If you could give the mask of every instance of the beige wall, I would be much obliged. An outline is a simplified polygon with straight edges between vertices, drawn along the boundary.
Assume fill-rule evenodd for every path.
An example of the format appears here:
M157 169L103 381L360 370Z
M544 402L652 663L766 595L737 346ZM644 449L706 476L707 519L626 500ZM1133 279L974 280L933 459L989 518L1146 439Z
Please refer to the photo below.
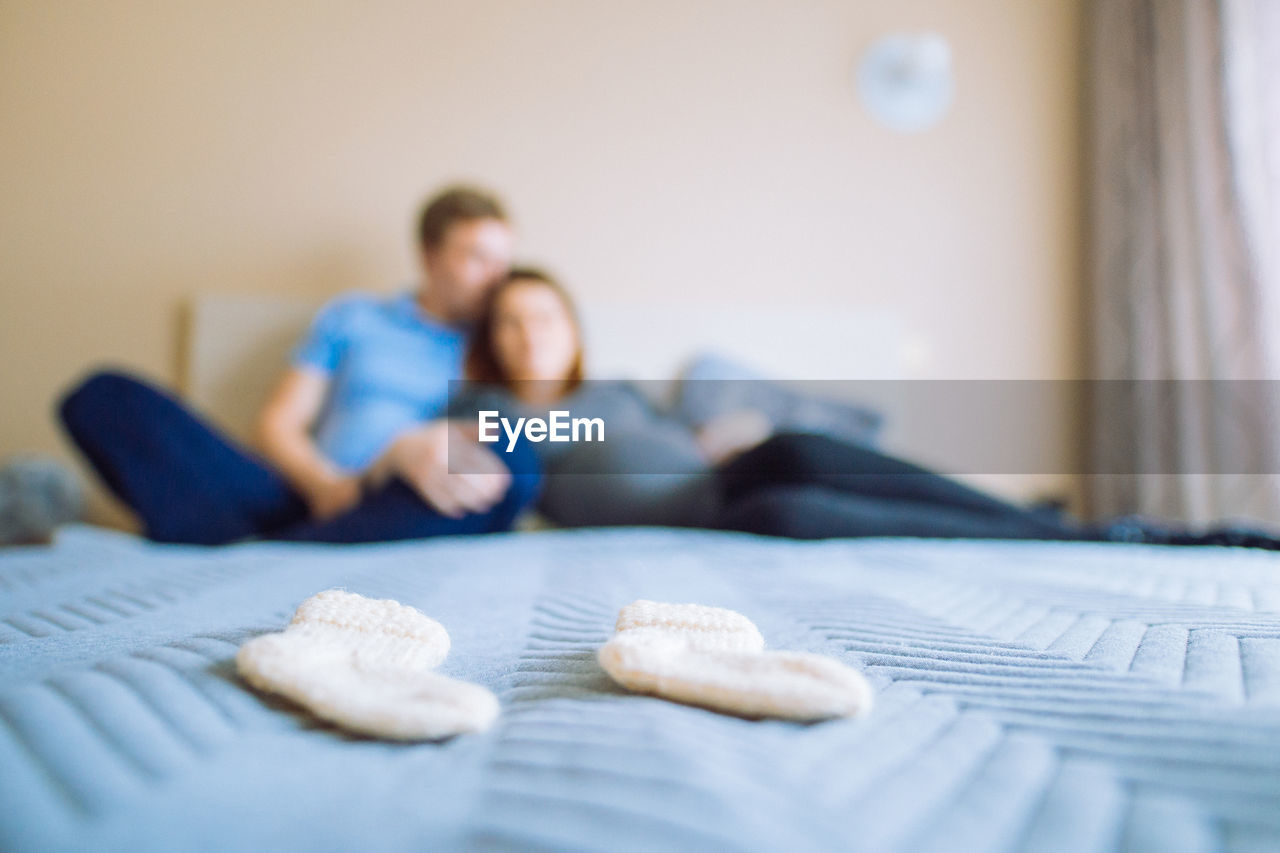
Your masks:
M92 363L123 362L169 382L177 381L181 308L202 290L323 294L356 287L385 289L413 274L407 224L423 194L447 179L473 178L502 189L519 221L523 255L549 263L580 293L840 305L886 304L901 310L913 335L916 375L959 377L1063 377L1077 365L1078 206L1077 95L1079 16L1077 0L633 0L487 0L451 3L223 0L219 2L7 0L0 9L0 452L61 448L49 410L58 389ZM958 79L957 106L935 131L904 137L876 126L859 108L850 77L859 52L886 30L933 28L952 40Z

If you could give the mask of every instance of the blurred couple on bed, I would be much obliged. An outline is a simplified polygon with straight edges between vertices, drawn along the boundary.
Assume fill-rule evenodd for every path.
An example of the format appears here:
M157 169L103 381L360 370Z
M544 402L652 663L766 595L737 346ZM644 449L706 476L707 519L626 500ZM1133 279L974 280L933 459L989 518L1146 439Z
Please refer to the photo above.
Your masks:
M513 235L504 207L492 194L473 188L452 186L425 204L416 229L423 277L418 287L389 297L350 294L323 307L260 415L257 453L235 445L161 389L122 372L100 372L87 378L63 398L59 413L69 434L111 491L136 513L148 537L166 543L219 544L254 538L339 543L386 541L506 530L529 507L559 526L650 524L701 527L798 538L889 536L1079 540L1152 537L1124 526L1084 527L1053 513L1016 506L846 438L776 429L759 411L725 411L700 420L669 413L631 383L584 379L583 336L571 296L549 273L511 266ZM604 442L478 442L478 412L495 410L508 419L546 417L552 409L603 420L608 434Z

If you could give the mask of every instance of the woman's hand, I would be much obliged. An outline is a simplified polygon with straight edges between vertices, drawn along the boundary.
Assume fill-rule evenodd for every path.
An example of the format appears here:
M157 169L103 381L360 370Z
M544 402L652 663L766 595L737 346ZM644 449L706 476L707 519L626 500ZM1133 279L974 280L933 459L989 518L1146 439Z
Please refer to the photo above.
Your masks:
M759 444L772 434L772 424L764 414L754 409L742 409L712 418L695 432L695 439L704 456L714 465L718 465Z
M385 457L374 469L383 469L399 477L416 491L426 503L447 517L458 518L466 514L486 512L502 499L511 483L510 473L497 455L477 444L474 435L469 435L463 426L447 420L437 420L403 433L393 442ZM452 471L450 466L452 441Z

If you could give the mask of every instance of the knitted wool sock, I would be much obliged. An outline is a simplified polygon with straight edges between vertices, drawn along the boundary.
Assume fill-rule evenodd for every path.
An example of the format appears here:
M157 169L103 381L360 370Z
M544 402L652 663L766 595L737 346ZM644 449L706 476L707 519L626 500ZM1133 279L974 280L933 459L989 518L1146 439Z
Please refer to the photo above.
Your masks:
M242 645L235 659L240 673L254 688L288 697L321 718L358 733L396 740L438 739L461 733L484 731L497 718L499 707L495 696L485 688L430 672L446 658L451 643L443 626L413 608L390 600L376 600L338 590L327 590L302 602L284 632L259 636Z
M746 717L768 717L804 721L855 716L870 710L873 691L861 674L831 658L806 652L764 651L764 640L754 623L735 611L693 604L670 604L638 600L620 610L614 637L598 651L598 661L613 680L628 689Z

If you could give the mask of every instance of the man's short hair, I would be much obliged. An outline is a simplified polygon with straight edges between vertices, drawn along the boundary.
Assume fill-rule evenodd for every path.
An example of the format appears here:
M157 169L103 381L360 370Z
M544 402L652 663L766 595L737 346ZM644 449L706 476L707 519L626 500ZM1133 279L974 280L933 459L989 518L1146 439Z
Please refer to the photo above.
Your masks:
M437 248L443 241L449 228L459 222L482 219L494 219L506 222L508 218L500 201L492 194L471 186L458 185L447 188L432 198L423 207L419 217L417 233L420 246L425 249Z

